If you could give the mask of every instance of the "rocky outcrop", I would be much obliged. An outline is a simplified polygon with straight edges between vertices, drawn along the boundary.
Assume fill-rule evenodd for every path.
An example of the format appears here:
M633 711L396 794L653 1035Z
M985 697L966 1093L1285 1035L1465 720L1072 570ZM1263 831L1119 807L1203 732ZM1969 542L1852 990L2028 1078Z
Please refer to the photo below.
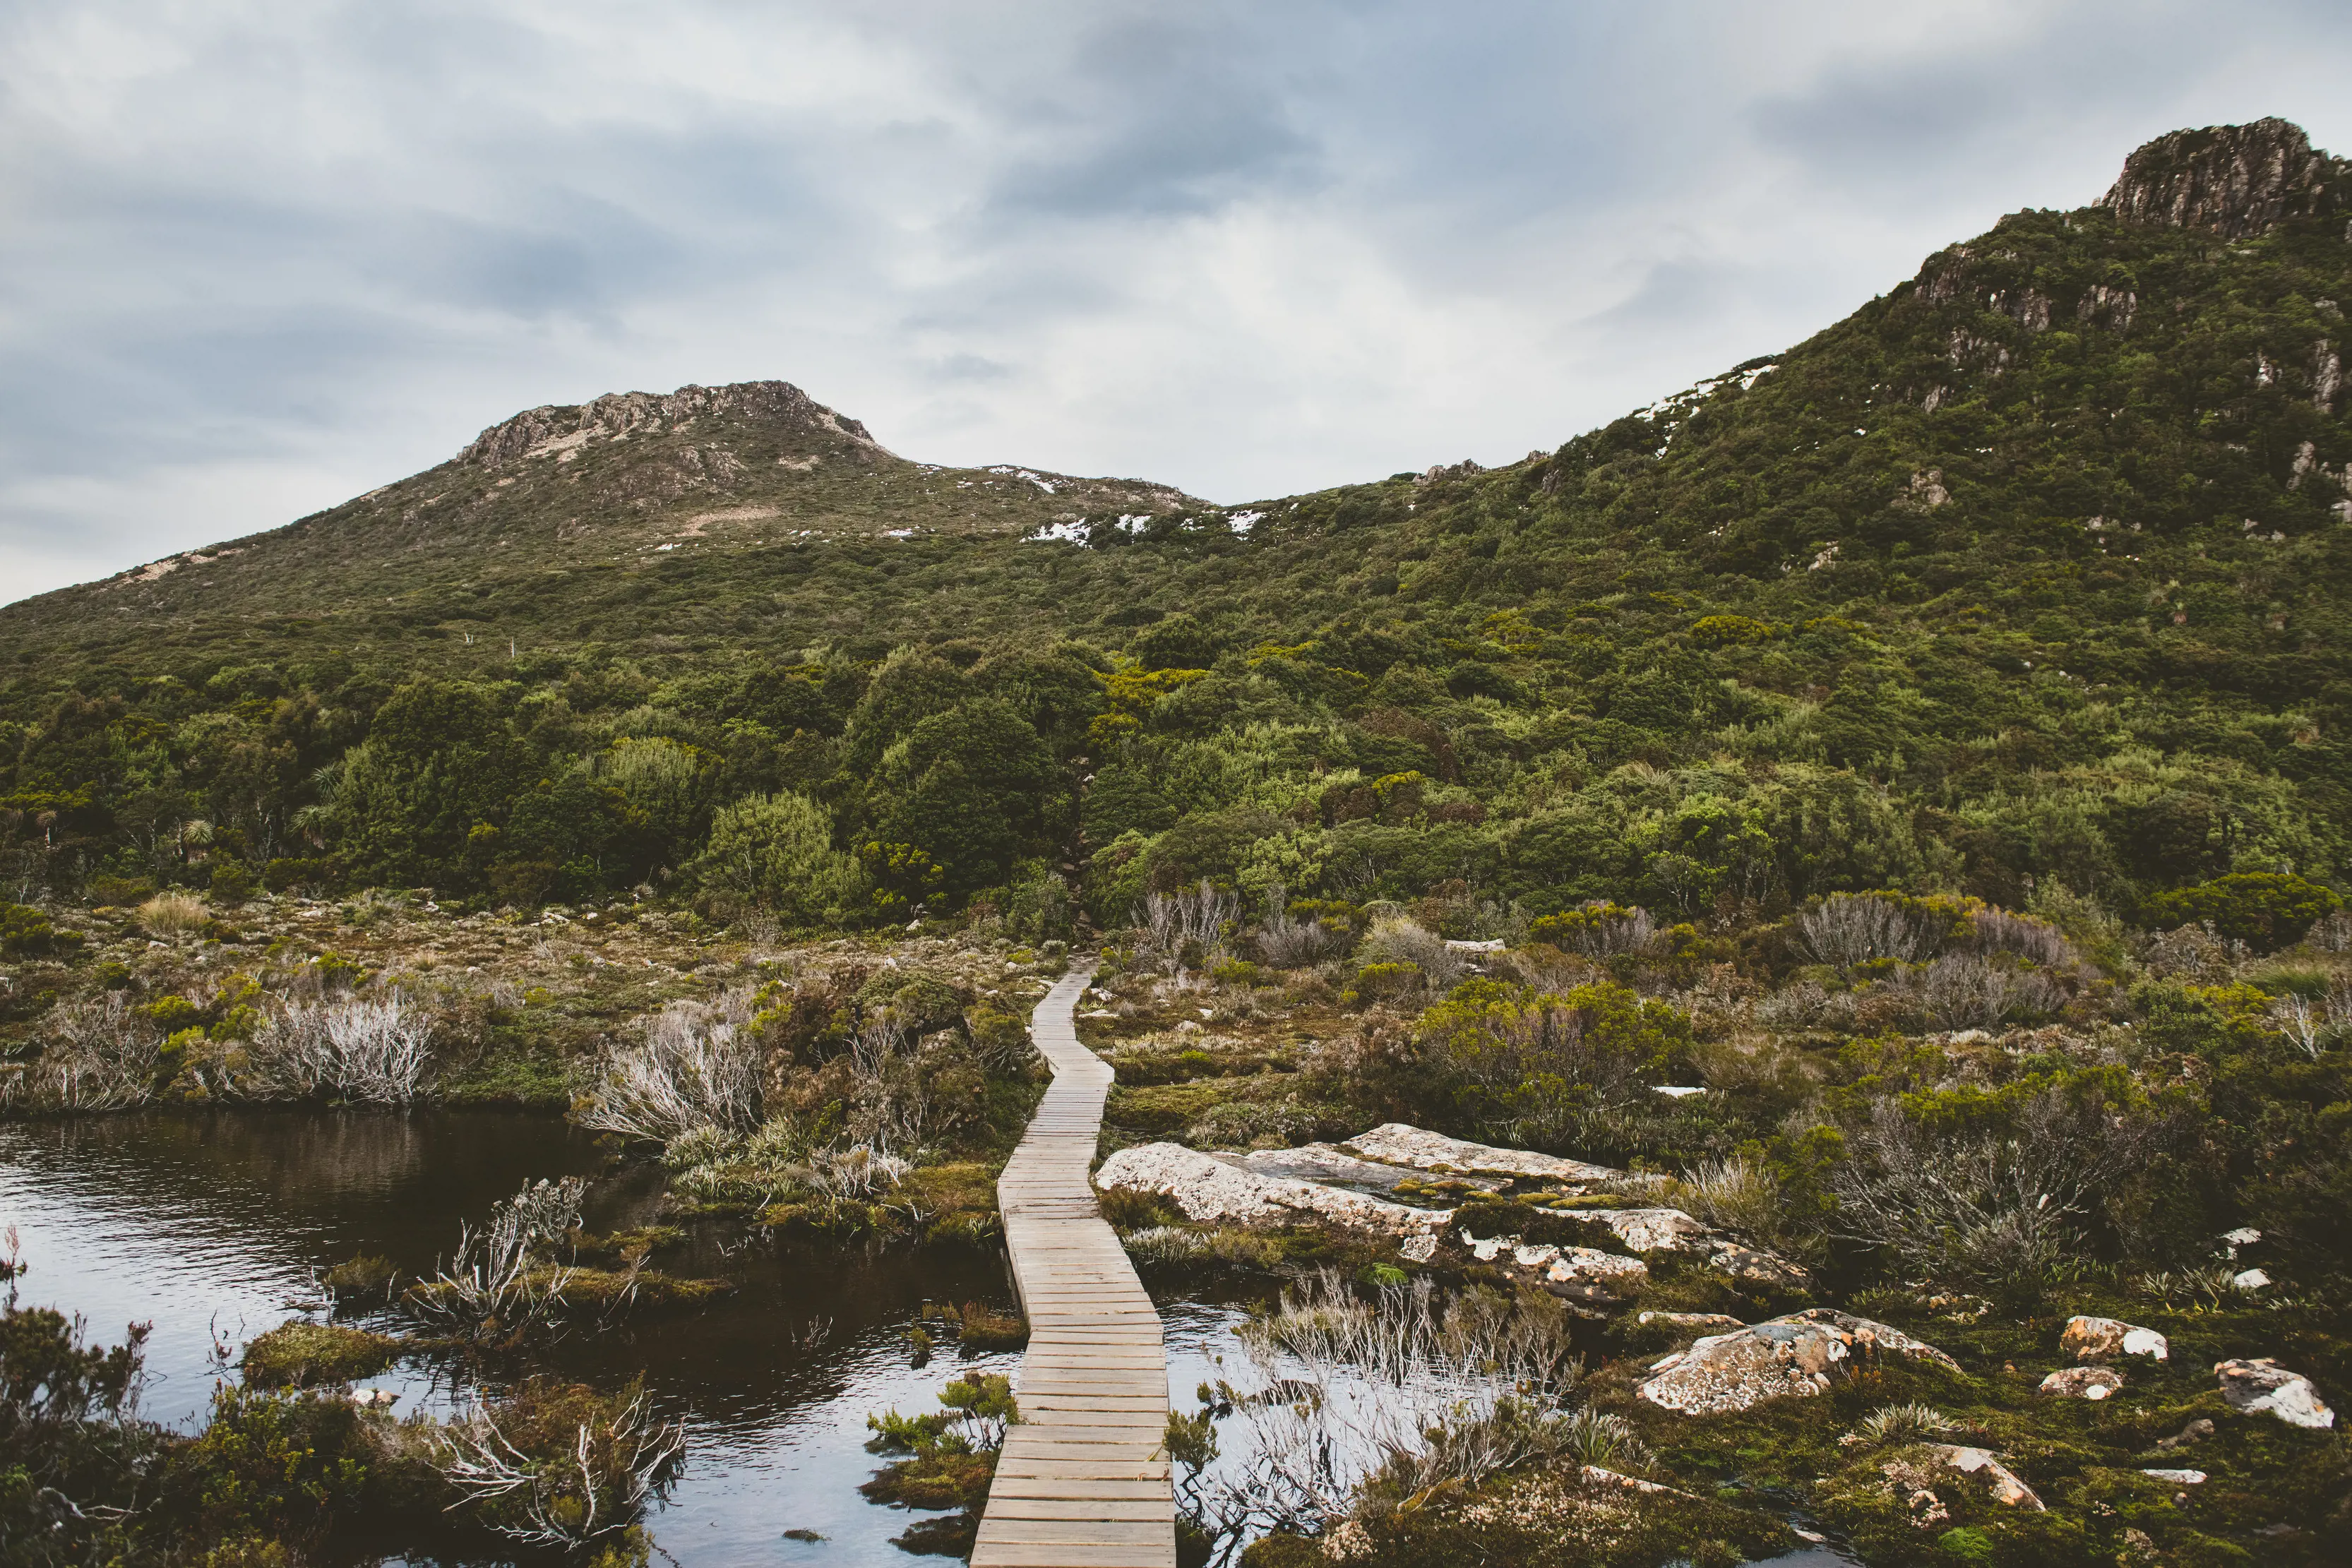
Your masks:
M2214 1366L2223 1401L2241 1413L2271 1415L2290 1425L2315 1429L2330 1428L2335 1423L2335 1413L2320 1398L2309 1378L2287 1371L2269 1357L2242 1360L2226 1360Z
M1252 1150L1239 1153L1218 1152L1215 1157L1261 1176L1311 1181L1380 1192L1391 1191L1406 1183L1427 1180L1426 1170L1360 1158L1334 1145L1316 1143L1293 1148ZM1509 1185L1507 1178L1455 1175L1444 1178L1481 1191L1498 1192Z
M1348 1141L1346 1147L1363 1158L1426 1171L1506 1176L1584 1186L1622 1177L1627 1173L1613 1168L1523 1150L1506 1149L1449 1137L1407 1124L1386 1124Z
M1411 1237L1442 1230L1453 1218L1454 1209L1422 1209L1307 1181L1259 1175L1225 1161L1174 1144L1158 1143L1120 1150L1104 1162L1094 1176L1099 1189L1151 1192L1169 1198L1192 1221L1253 1224L1326 1221L1368 1231Z
M2237 239L2263 234L2294 217L2328 215L2342 208L2346 164L2314 150L2301 128L2275 118L2244 124L2172 132L2143 145L2130 155L2116 183L2096 204L2110 209L2124 222L2149 225L2202 229Z
M1890 1353L1927 1360L1957 1373L1959 1369L1948 1355L1884 1323L1819 1307L1695 1342L1691 1347L1652 1364L1650 1376L1638 1386L1638 1396L1664 1408L1694 1415L1736 1412L1776 1397L1817 1396L1828 1392L1855 1364Z
M2160 1362L2168 1359L2168 1342L2162 1333L2107 1318L2077 1314L2067 1322L2061 1334L2061 1350L2085 1363L2099 1363L2127 1355L2143 1355Z
M2118 1374L2105 1367L2076 1366L2052 1371L2040 1384L2039 1392L2044 1395L2096 1401L2105 1400L2124 1385L2124 1378Z
M591 441L619 439L638 432L656 433L700 415L734 414L760 422L789 423L812 434L845 437L861 446L879 450L865 425L828 409L789 382L775 381L738 383L710 389L692 384L667 394L639 392L606 394L582 405L537 407L488 428L457 455L461 464L497 468L529 456L559 456Z

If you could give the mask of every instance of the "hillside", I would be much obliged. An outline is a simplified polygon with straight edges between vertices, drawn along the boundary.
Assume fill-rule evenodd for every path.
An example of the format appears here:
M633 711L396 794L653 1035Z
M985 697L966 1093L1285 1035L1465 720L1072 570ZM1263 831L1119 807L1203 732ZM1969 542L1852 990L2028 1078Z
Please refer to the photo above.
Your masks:
M69 891L99 873L181 878L194 853L333 862L335 874L488 894L501 859L574 894L684 868L729 794L789 785L822 797L841 847L906 841L959 894L1003 884L1028 859L1075 865L1138 833L1092 880L1107 918L1146 873L1415 896L1442 883L1534 908L1626 894L1696 915L1862 885L1952 886L2015 901L2042 877L2120 902L2237 868L2339 877L2348 827L2346 586L2352 444L2340 412L2347 167L2272 120L2152 142L2093 207L2015 214L1811 340L1506 469L1447 468L1226 510L1146 484L917 465L782 382L623 396L517 415L439 467L284 528L0 610L9 798L18 812L21 884ZM593 781L592 821L534 831L530 852L480 851L526 802L512 793L354 808L330 796L352 747L397 752L383 706L425 674L463 680L412 697L464 723L531 790ZM924 718L991 696L1009 704L1018 767L938 814L886 810L871 767ZM684 794L657 811L612 781L618 741L672 747ZM400 777L446 776L446 736L418 733Z

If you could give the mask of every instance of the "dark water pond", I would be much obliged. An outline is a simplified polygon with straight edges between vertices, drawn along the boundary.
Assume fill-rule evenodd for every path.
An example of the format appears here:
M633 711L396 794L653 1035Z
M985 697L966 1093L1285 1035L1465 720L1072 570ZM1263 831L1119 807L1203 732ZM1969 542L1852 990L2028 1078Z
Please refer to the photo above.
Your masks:
M93 1338L114 1343L130 1322L152 1322L144 1414L184 1427L200 1420L221 1375L215 1343L234 1347L316 1302L314 1274L361 1253L387 1256L409 1273L427 1272L453 1248L460 1221L478 1223L526 1180L572 1175L593 1176L586 1219L597 1230L649 1222L658 1186L645 1168L615 1170L593 1140L552 1116L491 1112L352 1113L217 1110L0 1124L0 1228L17 1227L27 1268L19 1299L84 1316ZM961 1367L1012 1371L1016 1353L911 1365L903 1333L925 1301L1013 1302L1001 1257L971 1252L848 1251L761 1244L730 1247L715 1227L662 1265L676 1273L732 1280L734 1294L691 1311L561 1339L508 1375L543 1371L611 1388L640 1375L658 1413L688 1422L688 1466L668 1503L649 1521L657 1546L680 1566L917 1564L890 1543L909 1516L867 1503L855 1489L879 1463L864 1450L869 1411L934 1409L937 1388ZM1243 1298L1218 1291L1214 1300L1161 1300L1176 1405L1190 1410L1193 1387L1224 1372ZM450 1413L480 1390L453 1381L453 1368L416 1363L365 1383L401 1395L398 1409ZM1780 1559L1780 1568L1841 1568L1852 1559L1826 1551ZM784 1540L784 1530L815 1531L823 1542Z
M21 1301L83 1315L94 1338L117 1341L129 1322L152 1322L146 1415L184 1426L206 1409L216 1377L215 1335L233 1344L278 1324L314 1296L311 1273L360 1253L383 1254L411 1271L427 1270L452 1249L460 1220L478 1222L528 1178L595 1175L588 1222L598 1228L644 1221L654 1193L641 1176L612 1173L592 1141L552 1117L476 1111L388 1114L216 1110L0 1125L0 1226L16 1225L27 1265ZM611 1387L640 1375L661 1414L686 1419L691 1438L684 1479L651 1526L660 1546L681 1564L916 1563L888 1544L908 1516L866 1503L855 1490L878 1462L864 1451L866 1414L878 1408L925 1409L958 1364L1009 1371L1016 1354L911 1366L901 1335L924 1301L1011 1300L1001 1261L975 1253L848 1253L754 1245L730 1251L712 1238L664 1262L673 1272L732 1279L738 1291L717 1303L598 1333L577 1333L540 1353L529 1367ZM367 1383L402 1394L401 1409L448 1410L472 1394L430 1366L404 1366ZM782 1539L785 1529L814 1530L829 1539L814 1544Z

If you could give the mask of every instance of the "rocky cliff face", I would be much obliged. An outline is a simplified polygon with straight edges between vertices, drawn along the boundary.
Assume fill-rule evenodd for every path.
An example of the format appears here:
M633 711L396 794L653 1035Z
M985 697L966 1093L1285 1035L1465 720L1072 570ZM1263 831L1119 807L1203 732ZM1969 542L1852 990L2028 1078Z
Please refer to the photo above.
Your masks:
M2352 164L2313 149L2305 131L2285 120L2266 118L2246 124L2176 131L2147 143L2130 156L2117 183L2098 203L2127 223L2210 230L2228 237L2242 238L2267 232L2294 218L2331 216L2347 210Z
M579 406L543 406L524 412L487 429L458 455L460 464L496 469L528 456L555 455L564 460L592 443L678 430L701 416L729 416L794 434L842 437L880 451L864 424L820 404L797 387L778 380L708 388L690 384L667 395L635 392L604 395Z

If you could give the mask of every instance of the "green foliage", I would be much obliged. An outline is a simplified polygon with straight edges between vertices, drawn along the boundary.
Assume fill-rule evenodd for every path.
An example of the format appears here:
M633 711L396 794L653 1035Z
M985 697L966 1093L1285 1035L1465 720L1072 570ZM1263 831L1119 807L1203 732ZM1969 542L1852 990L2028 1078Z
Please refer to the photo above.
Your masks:
M80 948L83 939L78 932L58 930L47 915L34 907L0 903L0 952L11 956L69 955Z
M241 1364L247 1385L263 1388L306 1387L345 1383L375 1375L389 1365L397 1354L398 1341L344 1324L320 1323L296 1319L256 1337L246 1347Z
M1671 1058L1691 1045L1690 1019L1681 1010L1611 982L1586 984L1559 995L1496 980L1475 979L1465 982L1422 1015L1416 1028L1420 1040L1454 1086L1458 1101L1475 1124L1505 1142L1543 1148L1574 1149L1620 1145L1624 1113L1645 1103Z
M2142 920L2155 925L2168 926L2193 922L2209 923L2218 935L2245 942L2263 952L2298 942L2315 922L2344 906L2337 894L2295 874L2273 873L2239 873L2156 894L2142 902Z
M840 919L862 896L861 874L854 859L833 847L831 821L823 810L803 795L783 792L749 797L719 809L705 850L689 869L705 889L725 900L778 912L795 921L810 924Z

